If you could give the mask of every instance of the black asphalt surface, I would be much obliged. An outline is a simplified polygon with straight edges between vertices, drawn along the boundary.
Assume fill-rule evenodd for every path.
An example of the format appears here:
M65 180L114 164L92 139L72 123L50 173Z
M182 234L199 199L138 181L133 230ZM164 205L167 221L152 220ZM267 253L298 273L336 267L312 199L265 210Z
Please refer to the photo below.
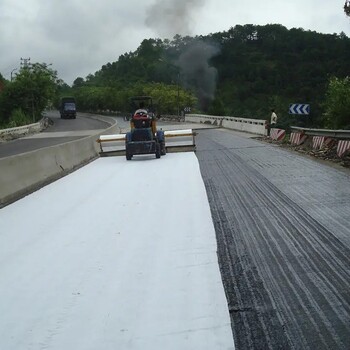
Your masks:
M75 119L61 119L58 112L54 111L52 112L48 112L47 115L51 120L54 123L42 132L47 137L41 137L42 135L35 135L39 137L28 138L26 137L0 143L0 158L11 156L35 150L68 142L87 136L94 130L99 130L108 128L110 125L103 121L90 118L83 114L78 113L77 118ZM66 136L56 136L60 133L64 134L72 131L72 135ZM85 130L87 134L83 134ZM73 135L75 131L77 135Z
M199 131L197 138L197 155L207 192L218 242L218 257L230 313L236 350L251 349L350 349L350 227L348 223L350 216L350 174L316 162L287 150L242 136L233 132L218 130Z

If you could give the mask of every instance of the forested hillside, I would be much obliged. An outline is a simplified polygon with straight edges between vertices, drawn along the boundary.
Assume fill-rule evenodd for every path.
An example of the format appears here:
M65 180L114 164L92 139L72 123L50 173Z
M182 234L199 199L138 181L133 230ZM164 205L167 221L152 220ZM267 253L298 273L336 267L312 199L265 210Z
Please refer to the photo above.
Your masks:
M278 24L261 26L252 25L236 26L227 31L194 38L177 36L171 40L150 39L144 40L136 51L124 54L117 61L105 64L100 70L84 79L78 77L73 85L83 105L94 95L100 107L113 101L116 109L125 109L124 102L130 94L152 94L161 101L160 105L164 112L171 112L176 110L178 87L179 83L179 102L181 109L188 105L198 111L220 115L242 116L256 118L268 118L271 108L275 108L282 122L305 122L314 126L322 126L323 122L322 115L325 110L323 103L330 77L344 78L349 74L350 40L344 33L331 35L297 29L290 30ZM309 103L311 107L311 117L301 117L297 120L288 114L289 103ZM197 99L192 98L187 92L191 92Z
M96 72L85 77L77 77L71 87L57 79L57 72L53 71L45 64L35 64L20 71L12 82L4 81L0 95L0 125L15 125L26 119L36 120L47 103L53 102L53 84L56 84L56 101L61 96L72 95L76 97L78 108L85 111L96 111L109 110L123 113L130 112L129 98L136 95L151 95L157 103L158 114L177 114L187 107L191 108L191 112L264 119L268 119L272 108L277 111L279 126L297 125L330 128L350 128L350 80L349 76L350 40L345 34L322 34L297 28L290 30L279 24L261 26L253 25L235 26L224 32L215 33L205 36L189 37L175 36L172 40L144 39L136 51L123 54L116 61L107 63ZM296 116L287 114L291 103L303 103L310 104L311 110L310 116Z
M218 90L216 96L228 109L230 113L241 115L249 115L266 116L271 108L275 108L280 115L287 115L289 103L310 103L312 112L313 124L318 123L324 110L322 105L330 76L344 78L349 74L350 40L344 35L325 35L299 29L288 30L280 25L257 26L247 25L243 27L235 27L227 32L214 35L215 40L221 43L222 50L218 56L213 59L213 64L218 68Z

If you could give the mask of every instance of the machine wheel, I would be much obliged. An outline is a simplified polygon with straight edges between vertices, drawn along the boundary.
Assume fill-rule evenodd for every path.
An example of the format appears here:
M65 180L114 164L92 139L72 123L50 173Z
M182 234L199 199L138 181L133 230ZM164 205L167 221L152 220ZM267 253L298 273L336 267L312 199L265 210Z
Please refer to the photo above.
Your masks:
M166 151L165 142L163 142L165 141L161 142L160 146L161 150L161 155L163 155L161 156L166 155Z
M133 155L132 154L129 149L128 145L128 141L127 140L130 138L131 134L129 133L127 133L126 136L125 148L126 161L127 160L131 160Z
M160 144L158 143L156 143L156 150L155 154L157 159L161 157L161 153Z

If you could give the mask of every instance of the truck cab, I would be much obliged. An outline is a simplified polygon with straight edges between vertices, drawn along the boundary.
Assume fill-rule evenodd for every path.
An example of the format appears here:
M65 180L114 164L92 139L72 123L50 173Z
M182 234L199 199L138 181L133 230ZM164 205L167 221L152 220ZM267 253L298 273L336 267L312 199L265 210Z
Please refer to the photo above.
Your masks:
M75 98L71 97L65 97L61 99L60 108L60 115L62 119L76 119L76 105Z

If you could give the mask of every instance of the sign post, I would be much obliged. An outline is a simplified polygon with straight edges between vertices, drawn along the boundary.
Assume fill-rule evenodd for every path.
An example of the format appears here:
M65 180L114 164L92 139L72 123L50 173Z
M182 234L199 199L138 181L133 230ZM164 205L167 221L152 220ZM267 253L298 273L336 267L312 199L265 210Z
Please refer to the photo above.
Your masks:
M310 105L308 104L290 104L289 109L289 114L304 115L309 115L310 113Z

